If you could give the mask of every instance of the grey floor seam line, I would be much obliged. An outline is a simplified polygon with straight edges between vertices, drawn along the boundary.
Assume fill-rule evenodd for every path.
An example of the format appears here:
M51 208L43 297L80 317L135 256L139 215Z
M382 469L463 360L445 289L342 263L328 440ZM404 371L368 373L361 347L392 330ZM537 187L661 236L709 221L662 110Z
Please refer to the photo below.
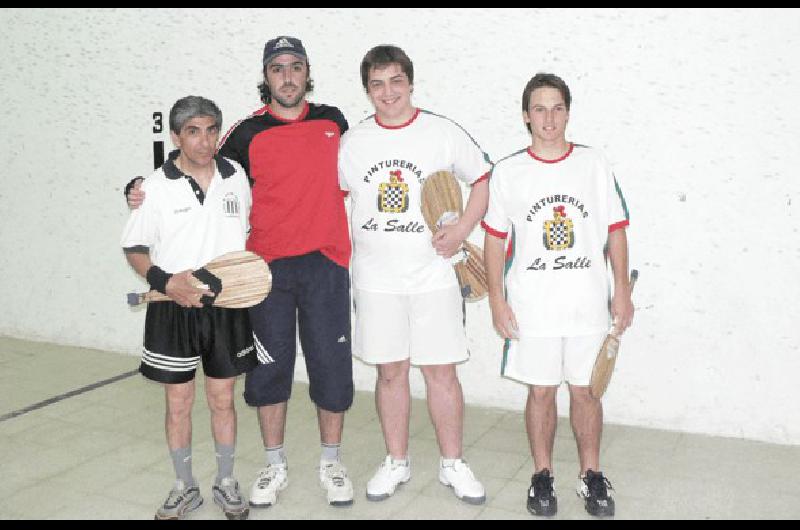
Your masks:
M137 374L140 370L136 369L80 388L48 399L13 412L0 416L0 423L5 421L64 400L96 389L118 381L132 376Z

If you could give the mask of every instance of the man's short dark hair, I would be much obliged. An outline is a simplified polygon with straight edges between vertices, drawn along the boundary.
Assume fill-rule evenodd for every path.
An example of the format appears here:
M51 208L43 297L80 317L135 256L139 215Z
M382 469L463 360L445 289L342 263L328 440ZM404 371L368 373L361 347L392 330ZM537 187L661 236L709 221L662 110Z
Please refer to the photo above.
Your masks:
M222 113L216 104L211 100L198 96L188 96L178 100L170 110L169 119L170 130L177 135L179 135L184 125L190 120L196 117L205 116L213 118L218 129L221 129L222 123Z
M369 50L362 60L361 65L361 75L363 88L368 91L369 74L373 68L381 68L389 65L395 63L400 65L401 69L407 76L411 85L414 81L414 72L413 63L406 53L399 47L392 45L378 45Z
M564 100L568 112L570 110L571 102L571 94L568 85L558 76L554 74L540 72L535 75L526 85L522 95L522 108L523 112L528 112L532 92L539 88L546 87L558 89ZM527 130L531 132L530 124L526 123Z

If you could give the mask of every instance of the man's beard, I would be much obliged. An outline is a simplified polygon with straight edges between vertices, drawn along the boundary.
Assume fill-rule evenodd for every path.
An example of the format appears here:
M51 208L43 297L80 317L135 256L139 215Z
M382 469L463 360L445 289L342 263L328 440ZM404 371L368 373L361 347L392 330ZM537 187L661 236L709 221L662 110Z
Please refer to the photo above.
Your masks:
M279 94L272 94L273 99L281 106L285 108L294 108L298 106L303 102L306 91L304 90L299 90L295 95L286 97L282 96Z

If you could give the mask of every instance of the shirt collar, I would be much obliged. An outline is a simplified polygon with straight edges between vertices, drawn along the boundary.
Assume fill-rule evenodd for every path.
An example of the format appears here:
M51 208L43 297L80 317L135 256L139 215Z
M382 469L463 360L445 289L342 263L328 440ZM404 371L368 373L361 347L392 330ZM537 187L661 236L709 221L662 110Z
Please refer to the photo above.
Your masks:
M165 175L168 179L175 180L179 179L185 176L183 172L174 164L180 154L180 150L173 150L169 155L167 160L162 167ZM213 157L216 163L217 170L223 179L227 179L235 173L235 169L233 165L229 163L226 159L218 154Z

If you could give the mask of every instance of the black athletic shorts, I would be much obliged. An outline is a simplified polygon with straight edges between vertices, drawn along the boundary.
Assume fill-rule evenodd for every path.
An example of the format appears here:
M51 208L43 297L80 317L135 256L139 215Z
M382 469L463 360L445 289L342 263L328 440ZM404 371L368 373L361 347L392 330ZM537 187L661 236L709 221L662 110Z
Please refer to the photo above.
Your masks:
M231 378L250 370L258 364L248 310L213 307L193 308L184 308L173 302L149 303L146 315L143 354L139 371L147 378L158 382L171 384L188 382L194 379L196 367L202 361L204 375L214 378Z
M275 260L270 263L273 286L265 301L249 309L260 364L246 375L244 398L250 406L272 405L288 401L293 383L298 331L310 384L309 393L313 402L325 411L343 412L351 406L354 395L352 370L349 271L318 252Z

